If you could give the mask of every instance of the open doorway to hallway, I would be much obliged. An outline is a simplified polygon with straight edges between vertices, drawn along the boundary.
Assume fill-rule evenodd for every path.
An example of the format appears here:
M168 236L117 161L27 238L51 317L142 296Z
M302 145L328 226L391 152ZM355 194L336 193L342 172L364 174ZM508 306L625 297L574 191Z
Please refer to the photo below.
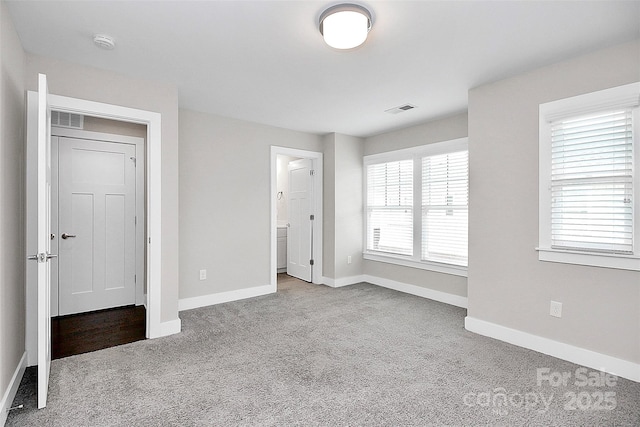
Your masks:
M51 264L51 304L52 358L56 359L144 339L146 327L145 291L145 199L145 150L147 129L146 125L53 111L52 116L51 161L52 178L51 205L51 245L53 253L58 255Z

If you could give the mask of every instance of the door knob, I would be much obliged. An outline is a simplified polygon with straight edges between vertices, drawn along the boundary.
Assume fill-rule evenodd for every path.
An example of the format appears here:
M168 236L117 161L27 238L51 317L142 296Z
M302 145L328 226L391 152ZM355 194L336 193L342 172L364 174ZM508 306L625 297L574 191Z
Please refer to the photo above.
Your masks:
M61 235L62 239L73 238L77 237L75 236L77 235L66 234L68 233L64 233Z

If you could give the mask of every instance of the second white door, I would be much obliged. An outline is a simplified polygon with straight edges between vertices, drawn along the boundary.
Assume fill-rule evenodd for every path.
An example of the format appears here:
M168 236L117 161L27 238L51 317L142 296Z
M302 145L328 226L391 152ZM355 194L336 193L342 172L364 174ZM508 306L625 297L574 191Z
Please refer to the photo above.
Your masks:
M289 163L288 167L289 181L289 193L288 206L289 226L287 234L287 274L309 282L312 280L312 270L311 265L313 257L312 248L312 204L313 198L312 163L311 159L300 159Z
M59 186L58 191L59 255L59 315L64 315L126 305L135 303L136 237L136 171L135 146L130 144L100 142L60 137L58 145L59 154L58 165Z

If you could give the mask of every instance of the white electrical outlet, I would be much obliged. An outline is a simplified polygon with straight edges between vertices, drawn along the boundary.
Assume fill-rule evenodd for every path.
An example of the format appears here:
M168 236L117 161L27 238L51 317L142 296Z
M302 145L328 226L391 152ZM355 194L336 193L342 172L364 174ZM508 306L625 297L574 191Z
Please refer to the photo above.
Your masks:
M206 269L203 269L199 271L199 276L200 280L206 280L207 276L207 272Z
M352 263L352 258L353 257L349 256L347 258L347 263L350 264Z
M562 302L552 301L550 303L550 315L556 317L561 318L562 316Z

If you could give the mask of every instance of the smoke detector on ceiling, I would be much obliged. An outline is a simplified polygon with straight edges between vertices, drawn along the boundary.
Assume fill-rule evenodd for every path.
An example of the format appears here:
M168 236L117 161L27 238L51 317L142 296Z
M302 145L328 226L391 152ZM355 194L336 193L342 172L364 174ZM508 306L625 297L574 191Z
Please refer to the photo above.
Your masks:
M95 34L93 40L95 45L96 45L101 48L108 50L113 50L115 47L115 42L113 38L107 35L101 34Z
M409 104L404 104L400 106L398 106L384 111L387 113L392 114L396 114L411 110L417 108L415 105Z

